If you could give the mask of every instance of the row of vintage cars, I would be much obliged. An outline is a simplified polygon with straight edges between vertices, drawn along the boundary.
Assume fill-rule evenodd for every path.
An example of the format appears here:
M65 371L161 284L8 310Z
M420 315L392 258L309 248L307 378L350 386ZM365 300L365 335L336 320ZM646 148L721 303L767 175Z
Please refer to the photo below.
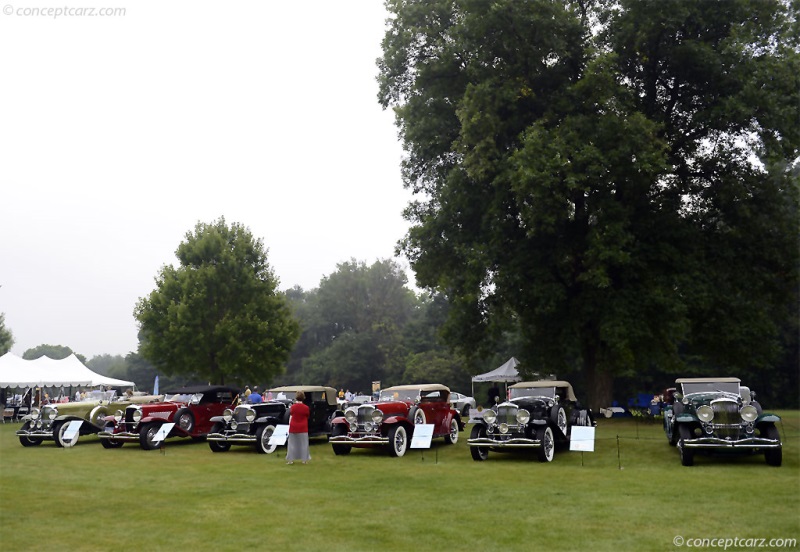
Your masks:
M161 447L163 438L182 437L206 441L212 452L227 452L233 445L254 447L260 453L271 454L277 449L272 436L278 426L289 423L289 410L297 391L303 391L310 410L309 437L326 437L336 455L348 455L353 448L386 448L395 458L405 455L417 426L432 426L433 437L455 445L469 420L472 424L468 445L473 460L486 461L490 451L533 451L540 462L552 462L556 448L567 448L574 427L597 425L590 409L581 407L569 382L548 380L515 383L509 387L508 397L470 419L452 406L449 388L440 384L401 385L383 389L375 401L345 406L338 404L335 388L323 386L287 386L271 389L272 400L257 404L238 404L237 389L224 386L197 386L178 389L164 397L131 396L116 402L65 403L34 408L16 433L22 446L34 446L51 439L59 446L71 446L80 435L97 434L104 448L118 448L131 441L147 451ZM763 412L753 393L736 378L694 378L677 380L675 391L664 412L664 428L669 444L679 448L682 465L692 466L695 453L764 453L767 464L781 466L782 445L776 424L781 418ZM79 435L67 440L67 430L72 420L81 420Z

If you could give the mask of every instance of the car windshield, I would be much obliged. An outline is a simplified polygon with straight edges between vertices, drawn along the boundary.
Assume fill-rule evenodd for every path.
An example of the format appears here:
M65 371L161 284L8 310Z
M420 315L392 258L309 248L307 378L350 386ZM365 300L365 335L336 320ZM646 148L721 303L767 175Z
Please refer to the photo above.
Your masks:
M379 400L383 401L402 400L415 401L419 398L420 390L416 389L404 389L400 390L396 389L387 389L381 391Z
M187 394L175 394L170 397L166 399L167 401L188 403L191 399L193 395Z
M510 388L510 398L512 399L524 397L535 397L539 396L553 398L555 397L555 387L537 387L533 388Z
M738 395L740 391L738 382L683 382L683 387L684 395L695 393L722 392L732 393Z

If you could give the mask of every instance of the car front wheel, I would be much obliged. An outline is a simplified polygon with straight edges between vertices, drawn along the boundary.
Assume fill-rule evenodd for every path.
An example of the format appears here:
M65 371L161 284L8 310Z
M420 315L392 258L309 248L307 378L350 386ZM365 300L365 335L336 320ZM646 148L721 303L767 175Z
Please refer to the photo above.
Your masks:
M449 433L445 437L445 442L449 444L457 444L459 437L459 430L458 421L454 418L450 421Z
M489 447L482 447L470 446L470 450L473 460L478 461L484 461L488 459ZM470 438L472 439L485 438L487 434L485 426L481 424L477 424L472 428Z
M782 447L769 449L765 450L765 460L768 465L778 467L782 465ZM778 429L773 425L765 428L764 437L768 439L780 440L780 435Z
M226 452L231 448L231 444L227 442L221 441L210 441L209 439L208 443L211 451L216 452ZM211 433L222 433L224 429L224 424L220 422L217 422L212 426Z
M352 448L350 445L336 443L332 443L332 447L335 455L346 455L350 453ZM331 436L333 437L347 435L347 427L342 424L335 424L332 430Z
M403 457L407 449L408 442L406 429L401 425L394 425L389 431L388 435L391 455L394 457Z
M41 438L34 438L26 436L20 436L19 439L22 446L28 447L37 446L41 444L42 440ZM24 430L30 430L31 426L30 422L25 422L21 429Z
M692 435L690 428L683 424L682 424L677 428L678 430L680 439L678 443L680 454L681 464L684 466L693 466L694 462L694 451L687 449L684 445L684 441L690 439Z
M140 429L140 447L146 450L154 450L158 448L159 442L155 441L154 439L162 424L156 423L149 423Z
M66 442L64 439L64 435L67 429L69 424L65 422L61 422L53 425L53 430L54 440L57 447L68 447L76 444L79 436L77 433L73 438L71 442Z
M259 453L268 454L274 453L277 448L277 444L270 444L269 441L275 429L275 426L270 424L258 428L256 435L257 438L256 443L257 449Z
M555 445L552 429L549 427L539 428L536 431L537 440L541 441L541 445L538 449L538 458L540 462L549 462L553 461Z

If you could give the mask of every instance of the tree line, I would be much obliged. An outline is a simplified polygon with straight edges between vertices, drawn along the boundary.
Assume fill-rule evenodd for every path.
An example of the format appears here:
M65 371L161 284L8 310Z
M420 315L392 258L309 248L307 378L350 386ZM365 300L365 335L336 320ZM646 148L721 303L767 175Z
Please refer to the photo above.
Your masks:
M403 271L392 260L343 262L314 289L279 291L262 242L239 223L199 223L177 248L178 266L161 269L155 290L136 305L140 345L128 369L144 371L148 363L166 377L239 384L320 383L367 391L373 382L439 381L464 390L471 375L493 369L512 355L520 359L523 377L552 373L570 380L594 409L639 391L660 391L678 376L735 375L762 393L766 405L797 406L800 266L800 32L797 3L786 0L652 1L388 0L389 20L378 65L379 103L394 112L406 155L402 165L403 181L416 197L404 213L411 226L398 251L408 259L422 293L410 291Z

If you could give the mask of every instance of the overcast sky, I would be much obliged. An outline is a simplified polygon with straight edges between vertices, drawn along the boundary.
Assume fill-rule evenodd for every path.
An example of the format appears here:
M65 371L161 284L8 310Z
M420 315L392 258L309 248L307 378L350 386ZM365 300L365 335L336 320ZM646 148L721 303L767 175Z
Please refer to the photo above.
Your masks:
M175 249L195 224L220 218L244 224L269 249L268 261L280 279L280 288L314 288L342 262L352 258L369 263L393 256L395 245L409 227L400 214L412 195L402 187L399 166L402 155L392 112L382 110L377 101L376 65L387 15L380 0L242 0L235 2L127 0L93 0L71 6L69 2L7 0L0 16L0 107L0 310L15 339L15 355L40 344L65 345L89 358L99 354L126 354L137 349L137 327L132 314L136 301L154 289L154 280L163 264L176 264ZM100 16L97 11L123 7L124 14ZM82 15L73 9L92 6L96 16ZM73 10L72 14L40 13L48 8Z

